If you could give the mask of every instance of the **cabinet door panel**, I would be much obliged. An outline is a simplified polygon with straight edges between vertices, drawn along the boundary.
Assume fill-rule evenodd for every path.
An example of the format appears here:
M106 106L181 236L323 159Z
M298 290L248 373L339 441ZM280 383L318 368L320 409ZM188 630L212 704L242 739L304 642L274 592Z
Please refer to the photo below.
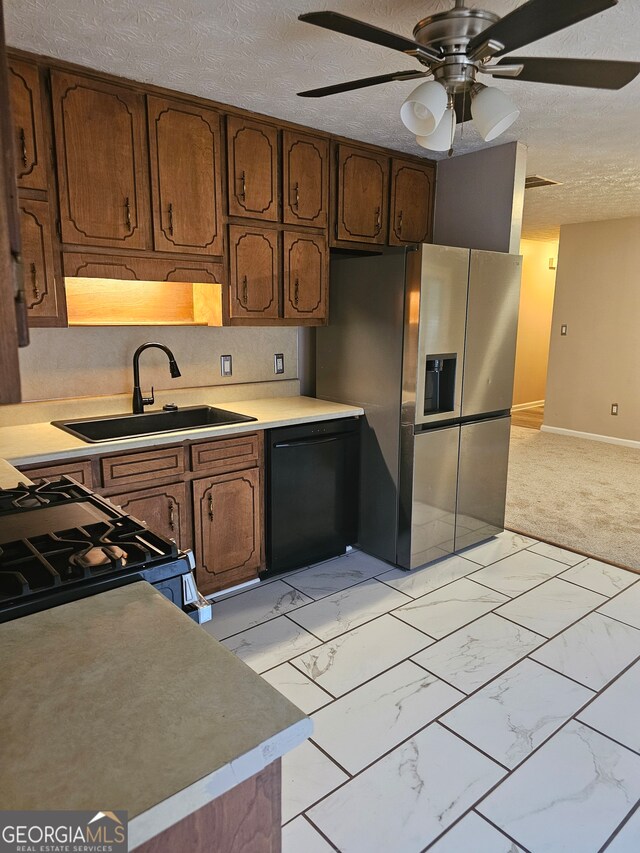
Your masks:
M391 213L389 244L396 245L432 242L432 220L435 186L435 171L432 165L421 166L412 162L393 159L392 164Z
M386 243L388 194L388 159L383 155L340 144L338 156L338 211L336 235L339 240L382 244Z
M326 318L327 266L328 251L325 239L319 236L301 233L284 232L284 318L315 319L320 320Z
M229 310L231 318L279 318L278 282L279 258L278 253L278 232L240 226L229 226L230 274Z
M190 538L188 534L189 525L186 492L186 486L183 482L171 485L158 487L135 492L129 492L112 495L108 498L114 505L119 506L126 512L146 523L151 531L170 539L174 539L180 548L190 547Z
M220 147L220 120L218 114L210 110L155 97L147 96L154 223L154 246L156 250L203 253L221 256L223 251L221 202Z
M289 131L283 131L283 221L288 224L296 224L320 227L325 227L327 223L328 167L328 141Z
M228 117L227 124L228 165L229 191L229 215L278 221L278 141L277 128L235 117Z
M22 246L25 297L30 325L37 325L37 321L42 319L53 320L60 319L63 323L56 288L54 262L48 202L20 199L19 205Z
M201 593L206 594L255 577L261 564L261 543L260 502L261 486L259 469L255 468L240 472L225 474L193 482L195 531L196 537L197 583Z
M11 59L8 64L12 119L13 119L16 174L18 187L30 189L47 190L46 150L44 140L41 105L40 85L37 66L24 61Z
M63 267L65 276L75 277L116 279L121 280L190 282L188 281L224 283L224 274L222 264L208 261L204 259L182 260L165 259L157 257L105 255L93 253L65 253L63 255Z
M81 77L53 71L51 77L60 200L60 211L63 242L85 245L136 248L147 248L149 244L150 221L144 96L126 88Z

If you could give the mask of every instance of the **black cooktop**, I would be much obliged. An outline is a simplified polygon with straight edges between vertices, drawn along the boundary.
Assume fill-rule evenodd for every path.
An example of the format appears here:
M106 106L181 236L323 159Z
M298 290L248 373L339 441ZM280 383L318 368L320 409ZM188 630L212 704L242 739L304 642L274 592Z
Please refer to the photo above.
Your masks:
M181 557L175 543L150 531L144 524L83 487L70 478L63 477L55 481L44 480L34 485L20 484L16 489L0 490L0 607L16 599L53 593L75 585L90 584L105 578L131 575L155 565L168 563Z

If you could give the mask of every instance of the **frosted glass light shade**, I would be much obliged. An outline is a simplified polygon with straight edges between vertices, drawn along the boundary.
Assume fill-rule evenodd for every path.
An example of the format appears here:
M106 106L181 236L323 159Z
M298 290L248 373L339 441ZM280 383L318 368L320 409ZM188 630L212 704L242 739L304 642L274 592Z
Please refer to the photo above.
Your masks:
M416 139L417 144L426 149L441 152L447 151L451 148L456 127L455 114L453 108L447 108L444 113L443 117L434 132L428 135L417 136Z
M491 87L484 87L472 98L471 107L471 114L477 129L484 140L488 142L496 138L509 128L520 115L520 111L506 94L497 88Z
M443 86L436 81L430 81L421 84L409 95L402 105L400 113L402 121L409 130L416 135L425 136L435 131L442 118L448 102L447 92Z

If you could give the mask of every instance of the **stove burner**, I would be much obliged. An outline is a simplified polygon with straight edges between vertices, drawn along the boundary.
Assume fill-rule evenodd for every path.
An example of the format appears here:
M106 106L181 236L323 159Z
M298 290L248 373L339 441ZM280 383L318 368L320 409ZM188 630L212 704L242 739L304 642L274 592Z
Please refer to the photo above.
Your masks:
M0 490L0 515L52 505L86 498L90 492L70 478L63 477L58 480L53 480L44 479L32 485L21 483L14 489L8 489Z

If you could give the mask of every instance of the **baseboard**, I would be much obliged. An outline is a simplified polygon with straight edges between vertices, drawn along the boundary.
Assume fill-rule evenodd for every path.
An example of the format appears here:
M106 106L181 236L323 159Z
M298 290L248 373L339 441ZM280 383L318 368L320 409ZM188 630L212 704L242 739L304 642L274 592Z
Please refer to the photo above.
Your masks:
M543 424L540 431L572 437L601 442L638 449L640 448L640 441L602 435L556 427Z
M535 401L514 405L512 407L512 411L520 411L537 407L544 406L546 400L541 400Z

